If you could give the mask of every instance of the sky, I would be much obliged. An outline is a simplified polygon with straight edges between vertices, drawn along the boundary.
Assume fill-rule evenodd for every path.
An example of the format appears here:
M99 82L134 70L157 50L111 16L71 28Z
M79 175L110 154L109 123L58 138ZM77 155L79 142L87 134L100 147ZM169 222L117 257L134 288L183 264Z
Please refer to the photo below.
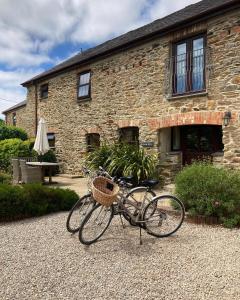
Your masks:
M81 51L99 44L105 41L163 17L188 5L198 2L200 0L87 0L0 0L0 112L26 99L26 89L20 86L21 83L50 68Z

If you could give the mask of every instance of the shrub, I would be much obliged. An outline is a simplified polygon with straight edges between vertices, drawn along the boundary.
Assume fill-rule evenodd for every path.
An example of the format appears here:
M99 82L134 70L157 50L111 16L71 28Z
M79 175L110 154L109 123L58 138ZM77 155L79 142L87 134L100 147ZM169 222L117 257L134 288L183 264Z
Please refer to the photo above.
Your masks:
M15 186L0 184L0 221L13 220L29 217L39 216L54 212L60 211L69 210L73 205L79 198L77 194L72 190L56 188L49 188L45 186L38 184L30 184L22 186Z
M238 171L229 170L222 168L218 168L206 163L194 163L194 164L183 169L183 171L178 174L175 180L176 184L176 192L180 199L184 202L186 210L188 210L191 215L200 215L217 217L227 227L240 226L240 172Z
M23 140L23 141L28 139L27 133L22 129L14 126L9 126L1 124L0 127L0 140L10 139L17 138Z
M156 165L157 161L155 156L145 153L144 149L140 148L136 146L125 144L121 144L107 145L105 144L90 154L87 159L87 163L90 167L97 168L102 165L112 176L133 176L136 184L142 180L150 178L156 176Z
M0 141L0 169L6 172L10 172L11 158L16 157L30 157L34 155L33 150L32 151L33 144L31 140L29 140L23 141L19 139L10 139L6 140Z
M48 152L43 155L39 155L38 158L40 161L51 162L57 162L57 159L54 151L53 150L49 150Z
M0 173L0 184L10 184L12 180L11 175L10 175L6 173Z
M92 152L87 156L86 163L90 168L97 169L99 168L99 166L103 167L106 169L110 161L109 159L112 155L113 149L113 145L104 144Z
M40 161L49 162L53 162L53 163L57 162L57 159L54 151L53 150L49 150L48 152L43 155L38 155L38 160ZM52 169L52 175L54 175L59 172L59 167L57 166L53 168ZM45 176L48 176L49 175L49 171L47 168L45 171Z

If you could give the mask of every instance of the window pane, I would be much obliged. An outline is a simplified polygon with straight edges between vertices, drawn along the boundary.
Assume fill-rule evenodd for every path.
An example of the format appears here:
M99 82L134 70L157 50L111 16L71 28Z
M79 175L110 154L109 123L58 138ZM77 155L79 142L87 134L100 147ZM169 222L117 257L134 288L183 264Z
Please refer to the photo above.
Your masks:
M182 43L184 44L177 45L177 49L176 66L176 92L179 93L184 93L186 90L186 55L187 57L186 48L186 43Z
M48 142L50 140L54 140L55 138L55 134L53 133L47 133Z
M203 38L201 38L193 40L193 55L192 77L192 87L193 91L202 90L204 89L204 42Z
M13 113L12 118L13 127L14 126L16 126L16 113Z
M88 96L89 94L89 85L84 85L86 86L81 86L79 87L79 91L78 96L81 97Z
M90 73L91 72L80 75L80 85L87 84L89 83L90 79Z
M93 151L97 148L100 147L100 135L95 133L93 134L89 134L85 137L87 137L87 151L89 152Z
M49 141L49 147L51 148L55 148L55 134L53 133L47 133L48 143Z
M180 128L178 127L173 127L172 130L172 150L179 150L180 148Z
M119 140L124 143L138 145L139 143L139 128L135 127L126 127L128 128L124 128L120 129L120 135Z

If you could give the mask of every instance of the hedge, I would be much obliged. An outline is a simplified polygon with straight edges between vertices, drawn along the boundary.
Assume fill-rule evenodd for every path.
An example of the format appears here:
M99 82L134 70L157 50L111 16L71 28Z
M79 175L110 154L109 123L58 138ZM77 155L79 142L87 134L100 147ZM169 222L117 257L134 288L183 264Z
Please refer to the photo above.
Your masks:
M31 217L39 216L59 211L69 210L79 198L77 194L72 190L56 188L51 188L37 184L30 184L22 186L13 186L4 184L0 184L0 221L9 221Z
M11 184L12 180L12 179L11 175L10 175L6 173L0 173L0 184L5 184L3 183L7 184Z
M4 140L9 139L18 138L24 141L28 139L27 133L22 129L14 126L9 126L1 124L0 125L0 140Z
M192 215L198 215L210 217L215 217L227 227L231 227L240 226L240 172L223 168L219 168L207 163L195 163L185 168L177 175L175 180L176 186L176 192L179 197L184 203L186 210Z
M34 153L32 149L33 147L33 141L29 140L23 141L20 139L9 139L1 141L0 142L0 170L2 170L6 172L10 172L11 158L18 157L29 157L34 156Z

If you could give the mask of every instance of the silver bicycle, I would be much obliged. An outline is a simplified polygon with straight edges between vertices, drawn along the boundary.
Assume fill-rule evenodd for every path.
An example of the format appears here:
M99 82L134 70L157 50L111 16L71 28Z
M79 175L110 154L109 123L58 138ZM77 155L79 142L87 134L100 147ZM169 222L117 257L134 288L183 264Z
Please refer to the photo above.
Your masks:
M142 186L137 187L133 188L131 182L133 177L122 177L118 179L110 176L111 175L100 166L98 171L92 171L85 167L82 170L84 174L88 179L88 183L87 184L89 192L77 201L69 212L66 223L66 228L70 233L74 233L78 232L81 224L86 215L94 208L97 203L94 199L91 192L91 187L93 179L97 176L104 176L114 181L124 182L124 185L120 188L124 196L124 201L123 205L130 211L132 215L137 214L137 208L143 203L148 204L156 195L153 189L159 182L156 180L152 180L144 181ZM131 225L135 226L137 225L132 218L129 217L129 214L124 214L123 212L123 216ZM129 205L129 201L126 201L128 198L135 206Z

